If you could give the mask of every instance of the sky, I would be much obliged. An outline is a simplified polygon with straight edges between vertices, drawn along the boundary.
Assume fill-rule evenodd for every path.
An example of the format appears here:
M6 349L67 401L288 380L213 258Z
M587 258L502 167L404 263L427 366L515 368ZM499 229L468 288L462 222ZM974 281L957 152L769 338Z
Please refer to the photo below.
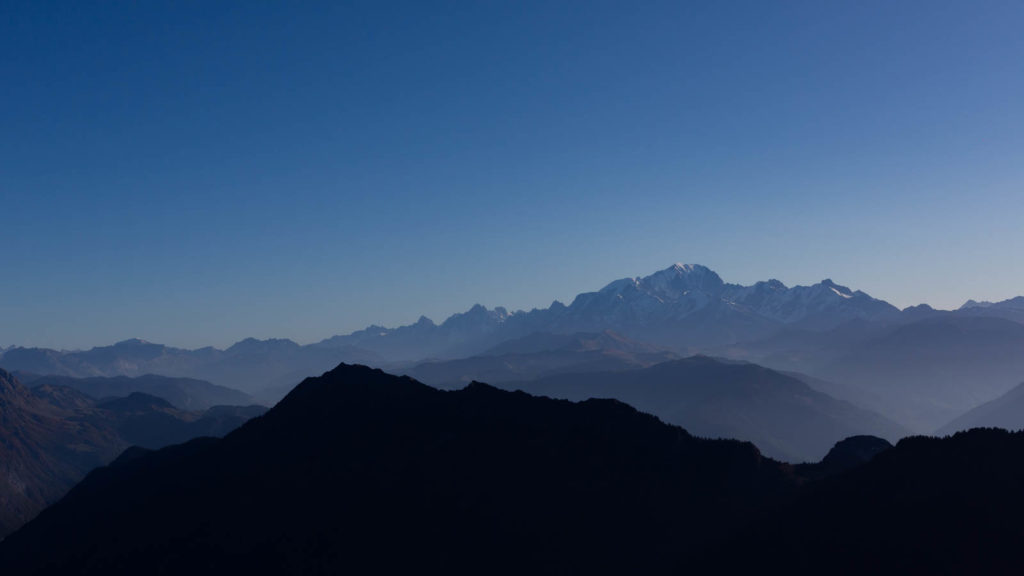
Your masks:
M729 282L748 284L773 277L793 286L829 278L902 307L923 302L952 309L969 299L1001 300L1024 293L1024 2L699 2L447 2L416 2L3 2L0 15L0 344L78 349L134 337L177 346L224 346L246 337L288 337L303 344L376 324L394 326L413 322L422 314L439 321L476 303L518 309L542 308L626 276L646 275L677 262L705 264Z

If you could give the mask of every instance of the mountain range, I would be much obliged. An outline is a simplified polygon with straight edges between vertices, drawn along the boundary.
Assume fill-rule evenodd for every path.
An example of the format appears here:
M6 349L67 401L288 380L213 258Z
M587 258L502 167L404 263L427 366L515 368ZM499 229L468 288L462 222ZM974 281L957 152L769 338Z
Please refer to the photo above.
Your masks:
M611 282L599 291L580 294L568 306L556 301L549 308L512 312L500 307L490 310L477 304L466 312L454 315L438 325L423 317L415 324L392 329L376 326L344 336L337 336L321 342L320 346L350 346L373 351L391 360L416 360L429 357L452 358L477 354L501 342L539 332L561 333L613 331L635 339L681 351L690 347L707 348L766 336L785 326L822 330L856 319L885 320L899 317L900 310L885 302L827 280L811 286L787 287L776 279L747 286L725 283L715 272L702 265L677 264L645 277L627 278Z
M476 305L437 324L424 317L412 325L391 328L375 326L303 346L289 340L244 340L224 350L209 348L187 350L133 340L85 351L12 348L0 355L0 366L20 372L78 377L156 374L200 379L249 393L258 401L271 405L307 374L321 373L340 362L356 362L413 374L439 386L476 379L493 382L524 381L558 372L632 369L696 353L756 363L776 370L802 373L816 390L879 413L915 433L930 433L961 414L1004 393L1024 379L1024 315L1019 297L999 303L969 302L956 311L939 311L922 304L902 310L867 294L826 280L814 285L789 287L774 279L747 286L727 283L706 266L677 264L650 275L613 281L598 291L579 294L568 306L555 301L549 308L518 312ZM634 350L625 350L615 337L630 342ZM526 343L535 347L527 353L514 347Z
M457 391L443 391L364 367L342 365L320 377L306 379L273 409L220 439L201 439L155 451L134 450L91 474L60 501L0 543L0 572L22 574L102 573L107 574L297 574L353 572L500 573L723 573L866 574L1014 573L1019 567L1020 517L1024 510L1024 434L981 429L942 439L907 437L893 447L882 439L860 436L838 443L820 463L792 467L764 457L750 443L701 439L614 400L565 401L500 390L477 382Z
M204 410L217 406L229 405L234 406L249 405L254 403L251 396L242 392L193 378L178 378L149 374L136 377L121 376L77 378L66 376L41 376L19 372L14 375L24 384L30 387L49 386L61 386L75 389L93 398L102 399L113 397L124 397L136 392L151 395L165 400L180 410Z
M151 374L180 378L193 378L257 395L268 388L288 384L293 385L307 374L324 372L342 361L380 362L379 356L366 351L343 347L301 346L288 339L257 340L249 337L224 350L209 347L191 350L166 346L137 339L130 339L108 346L98 347L83 351L61 351L39 348L10 348L0 356L0 365L11 371L48 376L66 376L78 378L127 376L136 377Z

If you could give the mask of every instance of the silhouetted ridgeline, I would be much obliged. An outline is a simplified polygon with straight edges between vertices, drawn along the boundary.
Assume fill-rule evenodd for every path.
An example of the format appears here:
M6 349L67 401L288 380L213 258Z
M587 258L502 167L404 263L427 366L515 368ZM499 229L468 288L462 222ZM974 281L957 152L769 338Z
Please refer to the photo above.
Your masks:
M276 407L220 440L203 439L153 452L134 451L88 476L62 500L0 544L0 571L5 574L222 574L415 573L478 574L654 573L939 574L1013 573L1018 567L1024 498L1024 435L981 429L944 439L908 438L893 447L878 438L858 437L839 443L820 464L793 467L764 458L747 442L699 439L616 401L593 400L577 403L503 391L478 383L450 393L364 367L342 365L321 377L307 379Z
M682 569L703 542L794 490L790 468L761 457L752 445L738 442L701 440L616 401L589 401L577 404L502 391L479 383L451 393L362 367L342 366L319 378L308 378L275 408L221 440L196 441L128 459L93 473L62 500L0 545L0 568L3 572L61 574L94 570L105 574L174 573L396 573L550 573Z
M785 567L786 573L811 574L1020 574L1024 539L1024 434L995 429L977 429L944 438L912 437L900 441L895 448L882 452L865 465L807 486L793 504L781 506L720 546L710 563L727 572L748 573L770 567Z

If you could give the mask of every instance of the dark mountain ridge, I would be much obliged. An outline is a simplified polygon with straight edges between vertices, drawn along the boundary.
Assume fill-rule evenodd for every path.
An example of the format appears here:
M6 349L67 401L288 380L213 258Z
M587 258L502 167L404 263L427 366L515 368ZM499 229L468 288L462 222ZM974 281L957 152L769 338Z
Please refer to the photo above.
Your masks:
M893 448L880 452L864 465L807 485L796 500L779 506L731 537L706 557L704 563L723 573L748 573L774 567L792 574L1014 574L1020 571L1020 548L1024 533L1019 521L1024 511L1024 433L993 429L976 429L943 438L913 437L902 440Z
M0 545L0 570L29 574L56 574L102 570L105 574L168 573L219 574L223 571L268 574L416 571L466 573L554 573L683 567L689 552L765 504L794 490L790 468L761 457L752 445L733 441L701 440L616 401L593 400L577 404L506 392L479 383L449 393L362 367L341 366L319 378L308 378L270 411L220 440L200 440L150 453L139 453L92 474L62 500Z
M761 457L751 444L701 439L615 401L596 400L574 403L503 391L478 383L448 393L368 368L344 365L320 377L305 380L275 408L221 439L202 439L152 452L134 450L91 474L62 500L0 544L0 572L22 574L102 573L107 574L287 574L420 572L458 574L670 573L1007 574L1018 570L1024 508L1024 434L982 429L945 438L906 438L893 447L879 438L857 437L838 443L821 463L792 467Z

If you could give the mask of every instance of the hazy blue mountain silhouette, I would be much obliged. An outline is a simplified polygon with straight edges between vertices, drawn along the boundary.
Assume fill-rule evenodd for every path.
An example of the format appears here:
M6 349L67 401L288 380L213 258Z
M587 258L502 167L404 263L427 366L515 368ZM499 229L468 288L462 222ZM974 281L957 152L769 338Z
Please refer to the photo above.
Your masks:
M868 434L895 441L909 433L906 429L880 415L839 400L817 391L798 379L754 364L724 361L707 357L697 356L684 359L665 362L643 369L613 372L557 374L531 381L501 383L502 387L551 397L578 400L594 397L620 400L700 436L741 439L752 442L766 455L791 462L815 462L821 459L835 443L849 436Z
M935 435L947 435L975 428L993 427L1016 431L1024 429L1024 384L1019 384L1004 395L976 407L959 416L935 431Z
M44 385L69 387L80 391L93 398L122 397L136 392L140 392L162 398L181 410L203 410L220 405L248 405L253 403L253 397L240 391L192 378L176 378L149 374L137 377L117 376L107 377L76 378L65 376L38 376L19 373L17 375L22 383L32 387Z
M37 375L69 376L79 378L126 376L135 377L151 374L198 379L257 395L269 387L293 384L308 374L323 372L343 361L379 363L381 359L374 353L352 347L337 347L301 346L287 339L256 340L251 338L239 342L225 350L206 348L190 350L165 346L136 339L126 340L110 346L97 347L89 350L64 352L35 348L11 348L0 357L0 363L9 370Z
M1003 394L1018 384L1024 376L1024 325L1002 318L960 315L956 314L927 319L898 327L853 347L826 367L813 373L836 385L827 392L879 412L921 433L931 432L968 410Z
M476 356L454 360L425 362L404 370L411 376L434 387L457 388L475 380L496 384L504 382L527 380L558 373L618 371L645 367L679 357L675 353L629 339L610 331L600 333L586 333L566 334L537 333L507 341Z

